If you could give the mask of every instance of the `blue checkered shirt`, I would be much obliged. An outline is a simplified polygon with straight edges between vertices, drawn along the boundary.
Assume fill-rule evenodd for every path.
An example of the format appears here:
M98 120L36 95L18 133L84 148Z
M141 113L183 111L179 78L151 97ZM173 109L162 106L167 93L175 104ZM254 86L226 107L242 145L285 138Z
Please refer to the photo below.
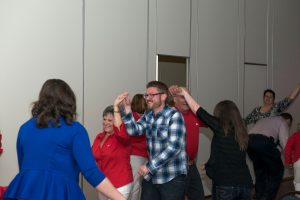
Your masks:
M126 126L126 129L129 135L141 135L146 133L147 150L150 159L146 165L149 171L149 173L144 177L147 181L151 181L155 184L163 184L182 174L187 174L187 169L186 136L186 130L184 120L180 112L166 105L155 117L152 111L146 113L136 122L133 117L132 112L123 117L123 121Z

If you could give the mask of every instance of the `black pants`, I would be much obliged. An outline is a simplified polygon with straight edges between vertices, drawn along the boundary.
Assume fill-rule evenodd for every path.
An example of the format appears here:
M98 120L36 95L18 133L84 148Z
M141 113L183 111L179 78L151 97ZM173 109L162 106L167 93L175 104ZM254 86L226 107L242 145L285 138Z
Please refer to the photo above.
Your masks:
M185 182L185 194L188 198L190 200L203 200L204 198L204 193L203 186L199 172L197 168L196 164L193 164L189 166L188 174L187 174Z
M280 151L276 147L276 145L272 139L265 136L261 134L249 134L249 140L248 149L247 151L250 158L253 162L254 171L256 180L255 183L256 199L261 200L261 199L272 200L274 199L276 195L283 177L284 167L281 159L281 155Z
M150 181L146 181L144 178L142 184L142 189L141 200L184 200L184 189L185 179L186 175L179 175L170 181L166 183L160 184L153 184L150 179Z

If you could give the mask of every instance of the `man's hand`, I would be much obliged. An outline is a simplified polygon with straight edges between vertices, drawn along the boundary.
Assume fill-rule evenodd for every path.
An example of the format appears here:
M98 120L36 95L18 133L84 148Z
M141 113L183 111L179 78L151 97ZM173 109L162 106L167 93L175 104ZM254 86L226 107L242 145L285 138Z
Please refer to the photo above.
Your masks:
M127 92L123 92L122 94L118 95L114 102L114 109L116 109L120 107L121 106L123 106L125 110L125 112L126 114L130 112L131 112L131 102L129 97L129 93Z
M173 85L169 87L169 91L173 97L174 96L179 95L184 96L185 92L186 93L190 94L189 93L188 89L184 87L180 87L177 85Z
M201 164L203 165L200 165L200 169L201 171L205 171L205 164Z
M149 172L148 167L147 169L146 165L141 165L139 168L138 172L140 176L144 176L148 174Z
M176 96L178 92L178 87L179 89L178 85L173 85L169 87L169 92L170 92L172 96Z

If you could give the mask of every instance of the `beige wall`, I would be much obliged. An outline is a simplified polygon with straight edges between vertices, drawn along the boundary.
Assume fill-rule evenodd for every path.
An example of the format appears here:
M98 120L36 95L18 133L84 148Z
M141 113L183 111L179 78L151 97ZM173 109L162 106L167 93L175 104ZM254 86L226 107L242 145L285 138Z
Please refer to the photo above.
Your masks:
M19 126L27 120L30 116L30 104L37 99L40 88L46 79L53 78L60 78L69 83L76 93L79 118L81 121L83 108L83 87L82 64L83 60L82 55L83 50L82 45L82 7L81 2L77 1L67 0L40 1L36 0L20 1L0 0L0 7L0 90L1 96L0 111L0 128L3 134L3 145L4 151L1 157L0 164L0 185L7 185L12 178L16 175L18 168L16 154L16 139Z
M102 132L102 112L106 106L113 104L114 98L123 91L128 91L132 96L136 93L144 93L147 77L147 22L148 18L147 9L147 0L126 0L122 1L108 0L101 1L95 0L93 1L86 1L86 13L85 34L86 38L85 43L84 88L84 124L87 128L92 142L98 133ZM83 186L87 199L96 199L96 192L85 180Z
M300 18L300 13L298 12L300 7L300 1L295 0L291 0L283 1L277 0L275 3L275 7L277 8L276 13L277 13L274 19L274 30L273 67L273 87L277 95L276 99L279 100L290 94L292 90L296 85L300 83L299 75L300 65L300 28L299 24ZM298 121L300 123L300 96L287 111L291 113L294 117L294 121L292 126L292 130L296 130Z

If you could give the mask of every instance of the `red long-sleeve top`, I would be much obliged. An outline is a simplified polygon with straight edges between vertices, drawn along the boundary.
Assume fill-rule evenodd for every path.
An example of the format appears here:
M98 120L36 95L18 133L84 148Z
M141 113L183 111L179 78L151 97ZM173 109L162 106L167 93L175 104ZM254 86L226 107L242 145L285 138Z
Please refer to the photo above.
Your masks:
M186 128L186 144L187 152L190 161L195 161L195 160L197 157L199 142L199 136L200 132L199 131L200 127L207 127L202 121L198 119L194 113L190 110L188 112L184 113L182 112L183 117L185 122Z
M292 164L297 161L300 157L300 130L299 132L295 132L294 134L290 136L287 143L285 147L285 164Z
M146 145L146 137L144 133L143 135L139 136L130 136L131 150L131 155L135 155L140 156L147 158L148 158L148 155ZM135 112L133 112L133 115L136 121L141 117Z
M130 162L130 150L131 152L130 143L130 139L126 131L125 125L121 123L120 130L114 126L114 133L107 137L101 148L100 143L104 138L107 133L103 132L97 135L92 146L92 151L97 164L100 169L108 178L116 188L121 187L133 181L133 177Z

